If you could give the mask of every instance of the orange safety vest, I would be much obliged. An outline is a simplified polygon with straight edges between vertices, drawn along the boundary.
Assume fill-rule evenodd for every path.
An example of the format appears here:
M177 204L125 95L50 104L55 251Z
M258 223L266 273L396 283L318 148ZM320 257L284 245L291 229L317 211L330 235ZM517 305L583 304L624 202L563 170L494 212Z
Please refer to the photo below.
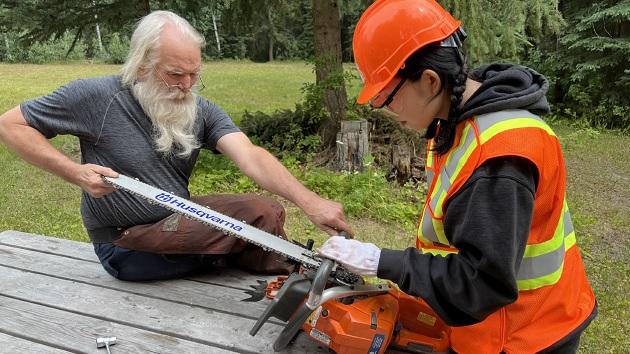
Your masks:
M587 279L582 260L577 247L572 222L565 198L566 184L566 173L560 145L557 137L550 127L537 116L525 110L509 110L473 117L458 125L454 146L445 154L440 156L431 151L434 141L428 141L426 169L429 188L422 214L418 223L417 247L421 252L446 257L457 257L458 250L449 241L444 232L444 207L450 199L486 160L501 156L519 156L527 159L536 165L539 173L538 185L535 195L533 215L527 244L517 276L519 295L515 302L498 310L479 323L473 325L451 328L451 347L459 353L533 353L547 348L567 335L585 321L594 310L595 298Z

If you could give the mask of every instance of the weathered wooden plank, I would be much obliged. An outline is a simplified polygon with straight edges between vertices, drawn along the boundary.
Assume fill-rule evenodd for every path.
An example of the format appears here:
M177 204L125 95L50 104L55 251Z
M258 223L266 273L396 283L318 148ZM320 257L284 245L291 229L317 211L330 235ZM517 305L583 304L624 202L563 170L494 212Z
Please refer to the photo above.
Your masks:
M251 285L256 285L258 280L262 280L269 281L277 279L278 276L270 275L248 273L237 269L227 269L223 269L209 270L207 273L200 275L183 278L186 280L218 286L232 287L236 289L245 290L249 290Z
M255 322L251 319L240 317L206 309L117 291L6 267L0 267L0 273L3 280L0 284L0 294L66 311L152 331L163 334L200 343L243 352L272 352L272 343L283 328L270 322L264 326L256 337L251 337L248 332ZM319 349L311 342L305 342L303 346L295 344L286 350L294 353L315 352Z
M50 354L66 354L70 352L52 347L28 340L6 334L0 333L0 353L27 353ZM4 317L1 313L0 316Z
M179 280L144 282L128 282L120 281L112 277L103 270L100 265L92 262L76 259L71 259L24 249L0 245L0 265L28 271L45 275L133 294L148 296L159 299L206 308L255 319L263 312L268 303L267 301L255 302L243 302L239 300L250 297L243 290L236 288L205 284L187 280Z
M0 331L10 333L23 339L6 335L0 338L0 353L64 353L71 352L96 353L105 354L106 350L96 348L96 338L103 336L113 336L117 337L117 343L111 347L112 353L230 353L231 351L162 334L119 324L104 320L72 313L40 305L5 297L0 297Z
M98 259L95 254L92 244L46 236L37 235L16 231L9 230L0 233L0 244L3 244L35 250L40 252L60 255L82 259L98 263Z
M5 231L0 233L0 245L4 245L31 250L38 252L62 256L66 258L74 258L94 262L100 265L98 259L94 253L92 244L81 242L25 233L17 231ZM244 289L249 289L249 286L255 284L257 279L268 280L275 279L275 276L264 275L247 273L239 270L227 269L218 269L216 270L211 270L206 274L188 278L192 280L212 284L228 286ZM101 268L103 274L109 276L105 271Z

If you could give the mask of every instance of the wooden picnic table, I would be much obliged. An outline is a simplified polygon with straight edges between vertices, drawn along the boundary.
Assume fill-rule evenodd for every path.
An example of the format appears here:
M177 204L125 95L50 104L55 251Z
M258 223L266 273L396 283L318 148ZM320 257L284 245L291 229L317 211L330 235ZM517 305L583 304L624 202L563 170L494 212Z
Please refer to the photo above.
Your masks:
M273 343L283 328L283 322L273 319L264 325L255 337L249 336L249 331L270 300L255 302L241 302L248 296L244 291L261 279L269 280L276 277L255 275L233 270L218 270L202 276L168 281L128 282L118 280L107 274L98 261L91 244L13 231L0 232L0 353L107 353L105 348L96 349L96 337L113 336L118 340L111 348L112 354L127 353L273 353ZM327 353L328 349L320 346L304 334L300 334L282 353Z

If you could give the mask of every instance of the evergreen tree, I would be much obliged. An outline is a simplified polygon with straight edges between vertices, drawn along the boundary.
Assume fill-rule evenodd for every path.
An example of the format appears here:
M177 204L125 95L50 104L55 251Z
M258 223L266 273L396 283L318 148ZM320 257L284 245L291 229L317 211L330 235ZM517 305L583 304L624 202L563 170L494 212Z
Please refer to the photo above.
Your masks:
M236 33L247 34L248 40L248 57L253 60L258 61L273 61L277 50L277 46L281 46L286 45L287 38L283 34L284 23L289 6L287 0L274 0L262 2L255 0L233 0L226 9L223 14L224 22L232 33Z
M121 28L150 11L149 1L131 1L119 0L106 3L95 1L70 0L61 2L37 0L3 0L0 6L5 11L0 11L0 27L4 27L8 30L21 34L20 39L21 44L28 46L36 42L44 42L52 38L59 39L69 30L74 36L73 42L67 53L71 52L78 41L87 33L91 34L96 23L109 28ZM98 14L98 20L94 16Z
M628 94L630 87L630 0L608 0L596 2L581 0L567 0L561 2L560 8L568 23L561 36L556 40L549 41L543 49L534 56L533 60L544 65L546 71L553 74L554 89L552 99L560 108L564 108L566 113L584 117L596 126L620 128L624 130L630 130L630 101Z
M558 32L562 23L562 18L557 9L558 0L480 0L476 1L462 0L438 0L457 19L462 20L462 25L469 37L465 42L465 48L471 65L496 61L504 61L519 62L528 48L533 46L541 41L547 36Z
M95 36L93 29L97 22L102 30L128 34L137 20L154 10L171 10L181 15L200 27L200 31L206 35L212 25L211 19L202 17L210 15L204 9L218 6L229 0L216 0L212 1L202 0L138 0L134 1L124 0L95 0L91 1L81 0L50 1L42 0L3 0L0 4L0 28L20 34L20 43L24 46L29 46L36 42L44 42L50 39L59 39L68 32L74 35L73 43L68 52L72 51L77 43L83 38Z

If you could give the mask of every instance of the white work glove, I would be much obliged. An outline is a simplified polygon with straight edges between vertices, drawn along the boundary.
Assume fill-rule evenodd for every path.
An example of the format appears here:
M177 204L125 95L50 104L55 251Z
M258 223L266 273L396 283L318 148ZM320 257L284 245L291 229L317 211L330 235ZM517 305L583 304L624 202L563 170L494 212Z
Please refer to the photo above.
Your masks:
M352 239L347 239L341 236L331 236L316 252L323 257L335 260L348 270L359 275L372 276L376 276L381 250L381 249L371 243L365 243Z

